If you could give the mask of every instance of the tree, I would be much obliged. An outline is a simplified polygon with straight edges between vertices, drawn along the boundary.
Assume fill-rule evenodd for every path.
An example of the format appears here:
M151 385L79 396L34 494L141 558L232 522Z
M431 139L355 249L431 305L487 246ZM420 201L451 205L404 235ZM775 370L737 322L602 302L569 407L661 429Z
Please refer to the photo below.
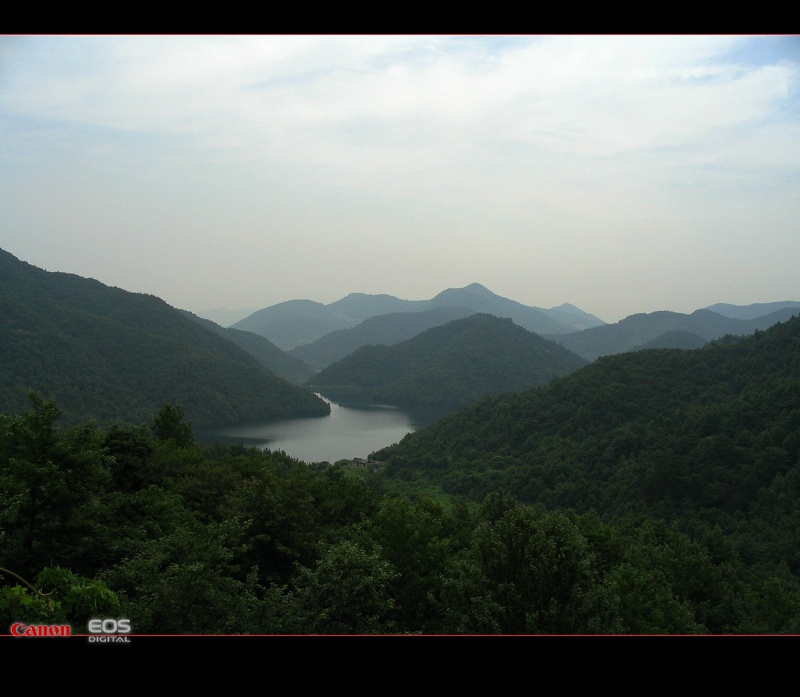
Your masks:
M110 460L103 448L101 435L91 423L62 431L55 425L62 413L53 400L47 401L32 391L29 396L31 408L21 416L0 416L0 499L6 505L0 512L0 555L8 567L12 567L26 577L34 575L44 566L57 560L64 565L76 542L87 529L86 511L94 498L105 490L109 480Z
M404 497L387 497L366 528L370 537L380 548L382 558L389 562L398 573L392 582L391 591L396 603L394 614L398 629L412 631L440 631L442 610L440 600L442 574L445 568L450 553L451 541L445 529L443 512L439 504L424 498L414 502Z
M301 568L297 577L294 590L286 592L282 589L272 590L273 603L281 608L281 616L275 624L281 632L311 634L363 634L386 633L391 630L390 616L394 603L390 593L390 585L396 574L391 564L382 559L378 550L367 550L354 541L344 541L327 547L313 569Z
M553 512L538 514L525 506L519 505L506 511L499 520L480 523L475 531L474 554L496 604L502 608L502 616L497 619L502 632L514 634L545 633L578 633L602 630L592 620L607 611L597 605L601 598L594 592L596 581L592 555L587 542L576 525L565 514Z
M147 426L131 427L125 427L115 424L108 430L104 443L109 455L113 457L112 474L113 478L112 482L114 489L126 492L135 492L152 483L160 484L162 478L153 466L150 458L154 450L152 442L152 437L146 430Z
M184 422L184 412L182 407L178 405L165 404L153 420L151 426L156 437L161 441L167 441L172 440L178 447L189 447L194 444L194 440L191 422Z

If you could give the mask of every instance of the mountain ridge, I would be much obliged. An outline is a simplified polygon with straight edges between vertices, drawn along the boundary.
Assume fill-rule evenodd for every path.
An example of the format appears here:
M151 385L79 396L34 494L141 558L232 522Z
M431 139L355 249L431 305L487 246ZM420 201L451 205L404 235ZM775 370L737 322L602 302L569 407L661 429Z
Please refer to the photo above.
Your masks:
M757 503L756 488L780 483L783 476L800 455L797 397L800 380L800 317L794 317L751 335L715 341L697 350L657 349L604 356L563 377L527 391L477 400L370 456L387 463L385 477L409 480L421 477L440 484L445 492L482 498L488 487L501 488L524 501L558 508L635 509L654 504L663 515L673 506L720 507L733 514Z
M328 333L315 341L292 349L288 353L315 369L322 369L344 358L363 346L370 345L392 345L412 338L423 331L475 313L472 309L442 306L416 312L401 312L369 317L353 327Z
M386 294L374 295L354 293L327 305L308 300L290 300L264 308L233 324L231 328L246 330L263 336L284 350L289 351L317 340L331 332L351 328L365 320L378 315L405 312L417 312L443 306L468 308L476 312L492 314L499 317L508 317L524 328L539 334L552 333L568 333L577 329L605 324L602 320L567 303L550 310L525 305L516 301L497 295L479 283L473 283L461 288L447 288L430 299L414 301L404 300Z
M141 423L150 419L167 403L181 405L190 421L198 426L328 414L329 406L307 390L282 379L264 367L255 357L225 337L209 330L156 296L126 291L72 274L44 271L0 249L0 360L4 368L0 375L0 411L18 411L27 407L29 390L53 398L72 418L106 422Z
M784 307L768 314L748 319L726 317L704 307L688 314L663 310L650 313L639 313L631 315L616 323L589 328L574 333L546 336L590 361L602 356L628 352L673 332L680 332L672 335L678 342L674 346L661 343L662 348L682 348L681 343L686 333L696 335L708 342L726 335L744 336L759 330L764 330L779 322L785 321L800 312L800 305Z
M509 318L502 319L486 313L475 313L423 331L412 338L391 346L379 345L364 346L322 370L308 382L316 389L334 399L346 398L387 403L410 409L442 413L489 394L520 391L564 375L584 365L585 361L570 351L516 324Z

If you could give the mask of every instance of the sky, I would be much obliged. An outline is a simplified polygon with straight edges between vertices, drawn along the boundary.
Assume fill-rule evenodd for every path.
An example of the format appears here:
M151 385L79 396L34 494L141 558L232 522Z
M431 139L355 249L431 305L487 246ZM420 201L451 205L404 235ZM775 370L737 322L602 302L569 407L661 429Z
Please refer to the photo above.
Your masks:
M409 300L429 299L445 289L480 283L498 295L543 309L569 302L609 323L637 313L667 310L686 313L718 302L738 305L800 299L800 35L75 35L2 35L0 39L0 248L41 269L78 274L124 290L158 296L171 305L204 316L221 306L246 313L289 300L306 299L328 304L352 293L386 294Z

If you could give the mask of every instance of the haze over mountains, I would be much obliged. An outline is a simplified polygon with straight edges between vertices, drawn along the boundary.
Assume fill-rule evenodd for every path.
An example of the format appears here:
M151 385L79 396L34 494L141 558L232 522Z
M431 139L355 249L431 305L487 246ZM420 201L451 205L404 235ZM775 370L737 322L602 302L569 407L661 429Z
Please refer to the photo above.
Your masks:
M354 293L330 305L300 299L263 309L227 328L183 310L173 308L154 296L129 292L74 275L40 270L0 249L0 354L4 367L0 387L0 409L17 410L25 407L27 389L54 396L75 418L138 421L151 417L165 403L180 403L197 426L328 414L327 405L312 394L308 385L326 384L339 392L356 391L398 404L453 407L483 395L505 390L514 391L569 371L600 356L652 348L697 348L723 335L749 335L800 313L800 304L788 301L740 306L721 304L686 315L668 311L634 315L611 325L567 303L545 311L498 296L479 284L443 291L429 301L405 301L391 296ZM533 356L528 344L548 345L549 356ZM294 347L288 351L250 326ZM554 353L572 357L553 368ZM483 322L479 331L464 331Z
M430 300L416 301L403 300L387 295L370 295L354 293L328 305L308 300L292 300L262 309L232 325L233 328L249 331L264 336L281 348L288 350L310 343L333 331L350 328L373 316L405 312L420 312L442 307L459 308L510 318L521 327L539 334L556 334L567 333L603 324L602 320L569 304L547 309L531 307L497 295L478 283L474 283L462 289L446 289Z
M290 350L289 354L303 361L315 369L322 369L344 358L363 346L372 345L392 345L412 338L426 330L474 314L474 309L444 306L417 312L408 312L392 313L370 317L352 328L333 331L310 343L302 345Z
M744 307L723 305L690 313L659 312L629 317L618 323L545 336L491 313L446 304L414 312L377 314L288 352L255 333L217 325L148 295L131 293L74 275L42 271L0 250L0 465L5 506L0 506L0 553L9 566L42 584L44 578L96 579L130 605L109 606L108 615L138 617L140 631L164 631L165 607L204 608L201 612L177 612L165 631L207 633L488 633L797 634L800 627L800 329L800 304L783 302ZM396 444L368 454L381 464L371 471L340 462L301 463L284 453L178 441L154 428L117 428L117 424L147 424L164 404L177 404L197 426L325 416L330 407L312 393L312 384L345 396L443 412ZM364 605L364 580L374 579L385 601L363 624L359 617L331 627L326 618ZM41 402L20 415L30 388L55 401L71 429L54 429L49 406ZM349 351L318 372L293 355L305 348L322 362ZM4 599L24 598L19 587L4 586ZM370 311L371 296L355 297L360 312ZM386 295L382 307L397 307Z
M594 327L568 334L550 335L548 337L586 359L590 361L601 356L639 350L650 347L669 348L695 348L725 335L747 335L787 320L800 312L800 303L769 303L758 307L772 312L749 319L740 319L720 314L707 309L700 309L688 315L680 313L664 311L629 316L617 323ZM751 306L744 308L729 306L728 312L738 311L741 315L748 315L759 310ZM778 305L781 309L773 310Z
M389 346L363 346L315 375L318 380L371 391L367 397L459 407L371 456L380 466L357 469L344 462L301 463L284 453L181 441L152 429L84 426L87 413L126 414L124 422L147 420L162 399L188 405L189 418L246 418L260 408L274 409L299 395L316 404L311 392L278 379L241 346L257 349L267 363L287 354L255 334L212 326L151 296L132 294L68 274L49 274L0 253L0 358L3 362L2 396L32 381L58 398L73 429L57 429L46 405L17 416L0 414L0 555L14 572L60 594L58 623L85 621L64 597L88 588L83 597L110 598L100 615L136 617L136 631L209 634L641 634L798 634L800 614L800 316L745 337L728 337L695 350L629 351L588 362L555 342L489 313L471 313ZM42 621L25 591L12 578L2 589L5 624ZM659 336L690 342L697 334L676 330ZM702 323L730 319L706 310L695 314Z
M267 339L259 335L236 329L223 327L209 320L199 317L188 311L181 311L188 317L215 333L228 339L253 356L266 368L288 382L295 384L301 384L311 377L315 371L309 364L280 349Z
M568 303L549 309L531 307L497 295L477 282L460 289L447 289L428 301L406 301L391 296L354 293L328 305L307 300L294 300L263 308L231 326L261 335L316 370L329 366L365 345L392 345L409 339L430 328L476 313L484 313L511 319L519 326L556 342L587 360L592 360L600 356L649 348L697 348L724 335L747 335L787 319L800 311L800 301L783 301L742 306L721 303L686 314L668 311L635 314L613 324L607 324L600 319Z

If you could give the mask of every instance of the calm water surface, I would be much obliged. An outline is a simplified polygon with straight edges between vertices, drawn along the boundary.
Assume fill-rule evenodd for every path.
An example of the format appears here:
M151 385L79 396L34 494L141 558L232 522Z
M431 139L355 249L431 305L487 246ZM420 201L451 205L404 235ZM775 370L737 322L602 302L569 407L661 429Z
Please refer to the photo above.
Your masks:
M357 408L344 406L318 395L332 406L330 416L297 419L234 427L196 433L198 442L228 444L240 443L248 447L256 447L276 451L281 450L293 457L306 462L330 462L357 457L366 458L371 453L400 441L405 435L414 431L418 427L410 415L395 407L380 405L366 406Z

